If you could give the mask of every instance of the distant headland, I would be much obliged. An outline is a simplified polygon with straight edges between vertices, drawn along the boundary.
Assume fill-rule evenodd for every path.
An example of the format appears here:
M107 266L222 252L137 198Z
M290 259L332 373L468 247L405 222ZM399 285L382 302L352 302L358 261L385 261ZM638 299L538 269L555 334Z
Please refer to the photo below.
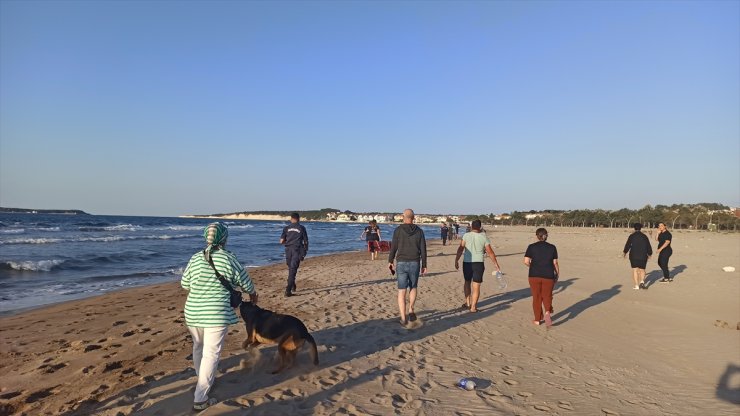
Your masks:
M29 214L47 214L70 215L91 215L81 210L72 210L50 209L36 209L16 208L0 207L0 213L6 213Z

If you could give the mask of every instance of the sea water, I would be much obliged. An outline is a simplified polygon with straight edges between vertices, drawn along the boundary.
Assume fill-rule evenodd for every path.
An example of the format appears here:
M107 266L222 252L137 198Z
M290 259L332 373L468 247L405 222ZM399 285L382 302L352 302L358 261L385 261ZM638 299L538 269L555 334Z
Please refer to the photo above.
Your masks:
M0 313L6 313L53 303L87 297L118 289L179 280L190 256L204 248L203 227L214 220L190 218L28 214L0 214ZM245 267L255 267L284 261L284 249L278 243L282 229L288 222L223 220L229 227L228 249L233 252ZM366 224L343 223L305 222L310 242L309 257L333 253L364 250L366 246L359 238ZM383 239L390 239L397 225L380 224ZM437 227L423 227L428 238L436 236Z

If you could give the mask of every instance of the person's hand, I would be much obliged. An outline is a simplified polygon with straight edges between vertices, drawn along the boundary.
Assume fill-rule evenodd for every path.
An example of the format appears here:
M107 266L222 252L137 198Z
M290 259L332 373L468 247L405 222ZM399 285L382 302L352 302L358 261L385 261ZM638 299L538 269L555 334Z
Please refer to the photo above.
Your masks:
M626 258L626 253L623 253L623 258Z
M455 269L458 270L459 270L459 262L457 259L455 262Z
M250 294L249 293L250 302L256 305L258 301L258 295L256 291L254 293Z
M425 267L421 269L421 276L425 276L427 271L427 268Z

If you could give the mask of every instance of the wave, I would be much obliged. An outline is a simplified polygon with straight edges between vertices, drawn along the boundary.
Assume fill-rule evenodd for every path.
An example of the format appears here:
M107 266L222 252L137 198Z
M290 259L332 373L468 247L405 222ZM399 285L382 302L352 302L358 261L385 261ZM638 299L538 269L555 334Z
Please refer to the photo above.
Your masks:
M96 281L119 280L133 278L141 278L158 276L171 275L180 275L184 272L184 268L174 268L160 271L149 271L137 272L125 274L109 275L90 277L84 280L91 281Z
M194 235L182 234L177 235L158 235L136 236L112 236L90 237L62 239L56 238L24 238L5 240L0 240L0 245L29 244L49 244L65 242L73 243L76 242L111 242L137 240L165 240L187 238L192 238Z
M21 228L12 228L8 229L4 229L0 230L0 234L20 234L25 232L25 229Z
M137 231L142 229L142 227L137 225L129 224L117 224L119 225L99 226L86 226L78 227L79 231L88 232L113 231L111 232L122 231Z
M60 227L32 227L31 230L38 231L53 232L57 232L61 231Z
M26 261L8 261L0 263L0 270L4 269L6 270L29 271L43 271L47 272L64 263L66 261L58 259L54 260Z

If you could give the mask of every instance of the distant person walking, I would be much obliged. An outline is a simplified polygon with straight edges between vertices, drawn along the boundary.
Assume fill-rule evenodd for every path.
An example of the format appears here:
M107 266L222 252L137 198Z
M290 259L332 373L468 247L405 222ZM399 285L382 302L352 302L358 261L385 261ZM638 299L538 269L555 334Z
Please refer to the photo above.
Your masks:
M455 238L455 231L453 223L451 221L447 223L448 231L448 241L452 242Z
M626 257L628 253L630 262L633 269L633 277L634 285L633 289L637 290L642 289L647 289L645 278L645 271L648 259L651 257L653 252L648 236L641 231L642 227L641 223L634 223L634 231L628 238L623 251L623 257Z
M544 317L546 325L551 327L552 323L551 317L552 309L553 288L559 276L559 267L557 250L555 246L547 242L548 234L546 228L540 228L535 231L538 242L529 245L525 254L524 263L529 269L529 282L533 299L534 325L540 325ZM545 311L543 316L543 306Z
M459 238L459 230L460 226L459 223L454 223L455 237L458 238Z
M376 260L378 255L379 249L379 242L382 241L380 229L377 224L377 220L371 220L368 225L364 230L360 238L365 238L367 244L368 250L371 254L371 260Z
M219 279L219 273L232 288L240 287L243 292L249 293L250 301L256 303L258 299L257 293L247 272L232 253L225 250L229 230L225 224L218 222L208 225L204 230L204 235L207 245L205 249L194 254L190 259L181 279L181 286L188 291L184 311L187 328L193 339L193 365L198 379L195 390L193 410L201 411L218 402L215 398L209 398L208 394L214 382L221 353L229 326L240 322L230 304L230 293Z
M670 275L668 263L669 263L669 259L673 253L672 248L672 235L668 230L665 223L658 223L658 233L656 237L658 244L657 253L658 251L658 264L662 271L663 277L660 282L671 282L674 280Z
M443 245L444 247L447 243L447 242L449 235L449 230L446 224L444 223L442 223L441 228L441 236Z
M292 213L290 220L291 224L284 228L279 243L285 246L286 261L289 270L285 295L287 297L293 296L293 292L297 291L296 281L296 277L300 263L305 257L308 251L309 243L307 232L304 226L300 224L300 215L297 213Z
M464 293L465 299L464 307L470 310L470 312L478 312L477 305L480 295L480 287L482 283L485 269L484 264L484 258L487 253L499 272L501 271L489 239L485 233L481 231L481 220L474 220L472 223L472 232L464 234L456 255L455 264L455 269L459 271L459 260L464 254L463 261Z
M397 277L398 295L397 299L400 315L400 324L405 327L409 321L414 322L417 318L414 309L417 293L417 289L419 274L424 275L427 270L427 256L425 236L423 230L414 224L414 212L410 209L406 209L403 214L403 223L394 231L389 256L389 268ZM406 297L408 293L408 309L406 305Z

